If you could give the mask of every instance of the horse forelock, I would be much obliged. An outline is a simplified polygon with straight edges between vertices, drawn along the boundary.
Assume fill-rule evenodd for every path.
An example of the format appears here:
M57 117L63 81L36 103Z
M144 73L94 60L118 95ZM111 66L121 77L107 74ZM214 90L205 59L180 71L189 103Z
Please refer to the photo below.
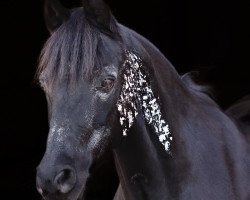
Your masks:
M51 88L56 80L61 79L65 79L70 83L76 83L79 79L84 78L90 79L95 72L98 71L98 67L102 66L103 56L97 56L98 52L102 52L102 51L107 53L107 49L98 49L101 48L105 48L105 46L101 45L103 38L102 36L103 34L101 30L91 24L86 18L82 9L78 9L73 11L70 18L56 31L52 35L48 40L45 45L41 53L36 78L44 80L47 87Z

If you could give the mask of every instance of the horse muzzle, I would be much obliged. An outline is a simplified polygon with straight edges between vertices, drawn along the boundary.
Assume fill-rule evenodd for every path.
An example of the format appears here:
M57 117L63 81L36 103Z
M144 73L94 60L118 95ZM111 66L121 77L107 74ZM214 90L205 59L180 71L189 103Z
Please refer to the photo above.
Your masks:
M62 167L58 170L57 171L54 176L50 176L52 175L50 173L46 173L46 171L42 171L38 166L37 174L37 177L36 181L37 187L38 192L44 197L49 196L53 194L57 196L65 196L73 190L76 184L77 179L76 176L76 171L71 167L67 165Z

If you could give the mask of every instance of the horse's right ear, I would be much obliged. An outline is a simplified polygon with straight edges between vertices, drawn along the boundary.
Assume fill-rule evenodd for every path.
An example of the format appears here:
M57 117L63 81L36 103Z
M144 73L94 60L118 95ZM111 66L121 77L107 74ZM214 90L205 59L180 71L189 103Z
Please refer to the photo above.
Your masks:
M83 4L83 7L86 14L86 16L91 23L93 23L93 24L103 28L102 30L108 34L113 36L118 35L118 29L115 18L113 16L109 7L104 1L105 0L82 0Z
M70 10L66 8L61 4L59 0L46 0L45 3L44 13L45 21L47 28L51 34L61 26L63 22L67 20L69 18L70 14Z

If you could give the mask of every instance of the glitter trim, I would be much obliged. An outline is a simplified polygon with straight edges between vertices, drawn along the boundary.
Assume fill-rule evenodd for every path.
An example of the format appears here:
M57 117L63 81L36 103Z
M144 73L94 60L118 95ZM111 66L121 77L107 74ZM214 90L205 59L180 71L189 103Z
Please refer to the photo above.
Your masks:
M131 52L126 51L127 58L124 64L125 71L123 76L124 80L124 83L122 87L122 91L119 99L117 103L117 107L120 114L120 123L123 129L123 135L126 136L130 127L132 126L138 114L137 105L138 101L143 112L144 117L147 123L152 126L155 132L158 137L159 141L164 147L164 149L170 154L170 144L173 139L169 130L169 126L163 118L158 101L160 99L155 97L151 86L147 76L144 70L143 71L142 60L138 56Z

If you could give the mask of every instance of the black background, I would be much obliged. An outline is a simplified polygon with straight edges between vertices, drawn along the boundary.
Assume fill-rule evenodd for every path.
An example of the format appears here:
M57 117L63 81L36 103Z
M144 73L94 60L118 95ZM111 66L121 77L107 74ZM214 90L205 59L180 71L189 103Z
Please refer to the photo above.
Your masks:
M231 2L227 0L156 0L152 1L134 0L109 0L108 3L112 9L114 14L120 22L134 29L152 41L167 57L181 74L193 70L199 70L201 82L212 86L215 98L220 106L224 109L241 97L250 93L249 63L249 53L250 35L248 29L250 18L247 5L240 1ZM44 152L47 134L47 119L46 102L42 92L33 80L39 54L43 44L49 36L43 21L43 0L0 0L1 35L0 39L1 53L0 68L1 104L0 144L1 152L1 187L3 191L0 195L0 199L12 200L17 198L29 200L40 199L35 189L35 170ZM62 0L65 6L72 6L79 5L79 1Z

